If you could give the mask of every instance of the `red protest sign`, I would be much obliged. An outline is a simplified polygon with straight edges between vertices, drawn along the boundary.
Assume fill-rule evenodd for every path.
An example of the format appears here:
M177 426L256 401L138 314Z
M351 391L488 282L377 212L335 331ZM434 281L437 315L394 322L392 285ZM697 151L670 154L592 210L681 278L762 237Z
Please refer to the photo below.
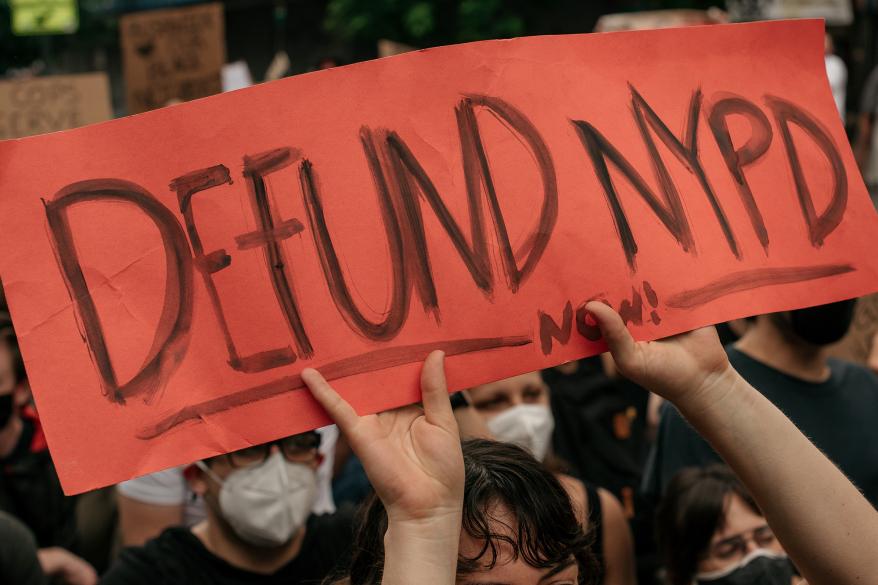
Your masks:
M303 388L297 372L308 365L320 368L362 413L415 401L420 360L434 347L447 351L450 387L457 388L548 366L603 349L580 305L598 297L618 308L639 338L656 338L716 321L857 296L876 289L878 260L866 253L878 225L849 149L824 75L821 23L798 21L628 33L531 38L447 47L306 75L65 133L0 143L3 229L0 233L0 267L36 399L65 489L75 492L323 425L328 420Z

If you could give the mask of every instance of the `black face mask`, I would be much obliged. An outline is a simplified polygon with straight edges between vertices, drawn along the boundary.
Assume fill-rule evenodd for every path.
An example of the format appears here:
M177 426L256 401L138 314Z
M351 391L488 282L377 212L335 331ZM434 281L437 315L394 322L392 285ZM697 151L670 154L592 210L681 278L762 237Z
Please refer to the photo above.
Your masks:
M795 336L810 344L818 346L827 345L838 341L847 333L853 320L856 299L852 299L804 309L790 311L789 316L788 327Z
M737 566L727 571L722 571L708 575L696 576L695 581L698 585L790 585L795 574L794 568L788 558L761 550L757 550L746 558Z
M13 395L11 394L0 395L0 429L6 426L13 414Z

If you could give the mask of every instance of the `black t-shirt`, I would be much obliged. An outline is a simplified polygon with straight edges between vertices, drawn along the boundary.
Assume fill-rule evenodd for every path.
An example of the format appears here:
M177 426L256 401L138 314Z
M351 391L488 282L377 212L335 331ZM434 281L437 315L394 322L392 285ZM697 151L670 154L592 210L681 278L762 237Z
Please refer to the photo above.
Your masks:
M789 417L794 424L843 471L873 505L878 505L878 376L862 366L834 359L829 360L830 376L827 381L819 383L808 382L783 373L752 358L732 347L728 347L727 351L732 366L752 385ZM666 403L662 414L656 443L644 474L644 492L656 497L680 469L690 466L703 466L722 461L708 444L692 429L675 408Z
M579 360L577 371L566 375L555 369L544 370L541 375L550 389L551 405L554 419L553 452L570 466L570 472L581 479L608 490L624 500L624 489L636 490L641 478L641 472L648 450L645 434L645 423L648 392L624 378L611 379L605 374L599 357Z
M43 585L47 582L38 560L36 544L34 537L26 527L14 517L0 511L0 583L13 585Z
M76 498L64 495L40 427L34 414L29 410L23 418L23 430L15 448L7 457L0 459L0 509L16 517L28 527L33 534L40 548L58 546L76 552L77 548L76 520L75 516Z
M103 585L317 585L332 571L346 565L353 536L353 512L342 510L337 513L310 517L299 554L287 564L270 576L236 568L207 550L202 543L188 528L176 527L167 529L158 537L139 547L124 549L112 568L100 580Z

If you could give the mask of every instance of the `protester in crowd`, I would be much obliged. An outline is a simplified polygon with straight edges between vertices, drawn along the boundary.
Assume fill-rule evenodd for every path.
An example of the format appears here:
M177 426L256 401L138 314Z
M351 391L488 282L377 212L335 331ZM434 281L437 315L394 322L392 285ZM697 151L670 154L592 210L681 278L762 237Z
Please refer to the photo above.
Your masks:
M653 584L658 562L655 550L653 525L654 505L640 505L639 492L643 469L658 422L658 416L651 422L650 400L655 396L619 374L609 353L566 363L543 371L542 375L550 390L551 405L555 426L552 442L554 453L570 466L570 473L585 482L605 488L620 500L634 541L637 582L647 585Z
M118 495L119 523L121 542L124 546L141 546L149 540L158 536L164 529L174 526L192 526L205 519L204 501L194 493L184 475L185 468L181 466L153 473L121 483L116 486ZM332 513L336 510L332 495L331 486L335 444L338 436L336 427L332 425L318 430L321 436L320 447L321 463L317 471L318 489L312 512L316 514Z
M446 392L441 353L435 352L426 360L422 376L424 414L416 405L362 418L314 371L307 369L301 374L315 396L329 412L364 465L380 502L369 507L357 537L354 583L412 585L451 584L458 569L458 543L461 554L460 572L473 582L520 583L523 575L531 584L551 574L553 585L585 583L589 564L587 540L567 494L555 477L524 451L512 445L476 440L466 444L467 462L465 467L458 427ZM464 480L469 477L465 497Z
M462 447L465 486L457 573L469 583L481 583L485 567L490 567L490 583L518 583L522 575L534 575L528 583L551 583L555 585L579 583L599 584L597 563L592 553L595 535L586 533L572 506L566 489L557 478L527 452L517 445L484 439L472 439L463 442ZM379 585L384 571L385 536L388 528L388 511L380 499L373 496L361 516L349 576L336 581L334 585Z
M727 349L729 360L742 377L785 413L862 491L873 505L878 504L878 402L878 377L866 367L826 357L826 346L840 339L848 329L853 315L854 301L844 301L811 308L759 316L737 343ZM720 457L686 422L678 411L667 405L663 411L657 440L645 474L644 492L657 497L677 471L688 466L704 466L721 461Z
M878 513L827 458L775 407L732 369L713 328L706 328L657 342L635 343L618 314L600 302L586 305L599 326L622 374L675 404L687 418L712 443L747 486L783 546L810 585L868 582L878 571L878 558L872 549L878 538ZM382 585L486 583L570 585L587 581L570 549L553 549L568 556L562 561L537 555L512 554L551 526L535 525L532 533L518 521L523 509L509 510L502 501L482 514L477 539L463 522L466 490L474 490L473 478L468 486L457 426L446 392L441 351L428 356L422 372L423 410L415 406L361 418L314 369L304 369L302 376L312 393L340 427L361 460L387 513L383 558L376 557ZM476 564L477 572L467 576L459 572ZM499 558L485 553L499 551ZM541 560L532 566L527 559ZM536 484L533 493L542 496Z
M184 467L177 467L142 476L116 485L119 516L120 542L124 546L141 546L151 539L159 535L167 528L175 526L193 526L205 518L204 504L191 489L184 475Z
M719 464L703 468L688 468L681 471L673 478L657 511L656 531L668 585L747 585L757 583L767 585L793 585L799 581L796 571L752 497L731 470L724 465Z
M619 501L609 492L584 483L562 472L565 466L551 452L554 419L550 404L549 388L538 371L474 387L466 391L466 400L479 415L494 439L518 445L527 451L554 474L568 493L578 518L586 530L593 533L594 540L592 550L598 562L594 582L607 584L635 584L633 542L629 526ZM466 437L466 423L459 418L462 405L455 409L462 435Z
M828 349L828 356L861 364L878 373L878 347L875 342L878 338L878 292L858 298L851 325L845 336L837 343L831 345Z
M0 511L0 583L19 585L45 585L47 581L38 558L36 543L32 534L25 525L12 516Z
M8 315L1 315L0 320L0 510L15 517L27 527L39 548L38 558L45 574L69 585L93 585L97 580L97 574L90 564L72 552L77 550L76 499L64 496L48 448L37 413L33 407L14 331Z
M192 527L171 527L142 547L126 548L101 582L106 585L153 585L160 583L169 585L314 584L325 578L336 564L345 560L352 536L352 513L344 511L335 514L311 515L317 488L316 471L320 462L319 433L310 432L244 449L196 463L185 470L191 490L205 501L206 519Z
M600 355L570 362L543 371L542 376L550 390L551 408L555 424L552 440L553 452L570 466L571 474L585 481L605 488L621 500L627 517L631 517L635 514L634 495L640 484L643 466L649 449L648 402L650 394L638 386L617 375L611 361Z

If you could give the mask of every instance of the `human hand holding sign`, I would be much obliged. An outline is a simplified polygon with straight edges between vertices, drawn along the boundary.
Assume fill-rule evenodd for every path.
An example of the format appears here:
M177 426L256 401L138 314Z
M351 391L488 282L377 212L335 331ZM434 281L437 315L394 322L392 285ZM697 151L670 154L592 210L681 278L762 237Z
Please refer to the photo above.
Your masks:
M611 352L617 368L626 377L679 406L693 404L699 401L714 401L718 393L724 393L738 375L730 365L726 354L713 327L707 327L655 341L645 342L635 342L618 313L602 302L592 302L587 304L587 309L596 321Z
M855 487L796 427L787 417L731 368L714 329L705 328L653 342L635 342L618 314L601 302L587 304L587 309L596 321L622 374L674 403L691 424L717 451L747 486L782 545L810 585L869 582L878 571L878 560L873 549L878 537L878 513Z
M362 417L336 392L316 370L305 369L302 376L316 400L322 405L348 439L353 450L361 460L377 494L384 503L391 520L418 520L448 513L459 513L463 494L463 463L457 426L448 397L443 367L444 355L440 352L432 352L424 363L421 379L423 408L416 405Z
M464 467L457 425L448 396L444 371L444 353L435 350L425 359L421 377L423 408L415 405L377 414L361 416L336 392L316 370L307 369L302 372L302 378L315 398L333 419L347 438L352 449L362 462L371 484L387 510L389 525L385 539L386 555L383 585L408 583L410 575L419 575L419 582L438 585L453 582L456 571L464 486Z

